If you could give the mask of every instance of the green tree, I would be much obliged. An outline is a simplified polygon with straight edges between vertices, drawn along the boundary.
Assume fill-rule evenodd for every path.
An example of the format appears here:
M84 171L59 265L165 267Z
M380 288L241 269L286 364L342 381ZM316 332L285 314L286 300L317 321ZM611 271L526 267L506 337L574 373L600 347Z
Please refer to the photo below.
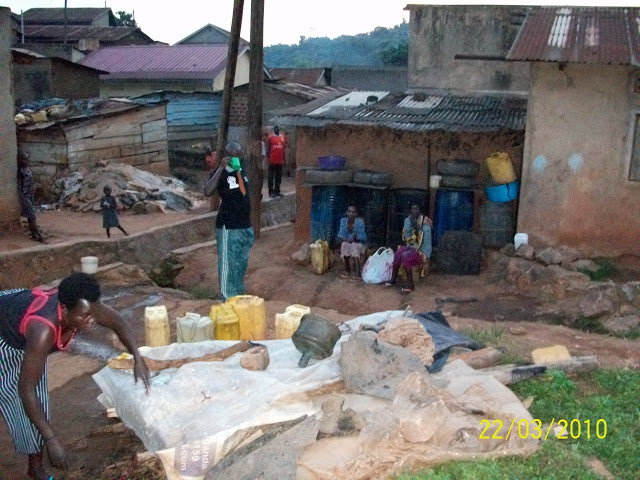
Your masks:
M124 11L117 11L116 14L116 22L118 26L133 27L137 27L137 24L134 18L132 13L128 13Z
M380 56L383 64L387 66L408 66L408 41L403 41L396 45L385 48L380 52Z

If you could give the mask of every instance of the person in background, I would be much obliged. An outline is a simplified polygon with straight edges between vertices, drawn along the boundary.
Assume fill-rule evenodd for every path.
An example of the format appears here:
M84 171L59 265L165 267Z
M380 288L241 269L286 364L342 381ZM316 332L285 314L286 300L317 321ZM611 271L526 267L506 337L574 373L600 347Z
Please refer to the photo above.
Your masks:
M285 156L286 141L285 137L280 135L280 129L278 125L273 126L273 135L268 136L268 150L267 152L269 161L268 176L268 184L269 196L273 198L281 196L280 189L283 168Z
M248 266L250 250L255 240L254 231L251 224L251 209L249 195L249 184L241 165L241 148L239 144L233 142L228 144L225 150L226 155L222 159L219 167L204 187L205 196L211 196L217 190L220 196L222 203L216 219L216 232L218 255L218 271L221 294L225 301L231 297L245 293L244 277Z
M103 226L106 230L107 237L110 238L110 228L117 228L123 232L126 237L128 234L120 224L117 213L117 205L115 197L111 196L112 190L109 185L105 185L103 189L104 195L100 201L100 205L102 209L103 217Z
M395 285L398 271L402 265L406 272L408 285L400 289L401 293L411 293L414 289L413 268L417 267L421 267L421 271L420 276L424 276L427 272L432 251L432 221L426 216L421 214L420 206L416 204L411 205L410 215L405 219L402 234L402 238L405 245L399 246L395 254L394 259L392 279L384 285L388 287Z
M213 175L218 164L217 153L213 151L210 147L207 147L205 152L206 152L205 162L206 168L210 175Z
M41 233L36 222L35 191L35 185L33 177L33 173L29 166L29 159L27 154L23 152L18 152L18 170L17 175L19 196L21 207L21 216L27 218L32 240L44 243L44 238Z
M62 280L58 289L49 291L20 289L0 292L0 412L8 427L17 453L28 455L28 477L37 480L52 479L44 470L43 461L45 446L51 463L56 468L68 468L68 461L63 442L64 431L57 432L52 428L49 418L49 405L47 379L47 358L50 353L66 350L77 331L91 328L95 322L114 331L135 359L134 378L137 384L139 378L149 390L149 371L139 352L133 332L127 323L116 311L102 303L99 284L94 277L83 273L76 273Z
M358 217L357 208L353 205L349 205L346 212L346 216L341 219L337 237L341 244L341 256L344 262L345 270L342 275L343 278L348 278L352 275L351 260L353 260L354 266L354 273L353 278L359 278L361 275L361 269L360 265L362 256L365 252L367 238L364 220Z

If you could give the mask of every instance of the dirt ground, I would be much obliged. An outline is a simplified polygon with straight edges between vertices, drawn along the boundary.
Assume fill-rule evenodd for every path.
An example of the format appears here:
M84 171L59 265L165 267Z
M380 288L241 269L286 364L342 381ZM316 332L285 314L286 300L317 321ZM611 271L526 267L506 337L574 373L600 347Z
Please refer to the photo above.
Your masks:
M102 214L98 212L81 213L65 209L61 210L50 210L38 212L37 221L47 242L51 244L59 243L70 240L91 239L106 239L106 234L102 226ZM204 214L209 212L208 204L187 212L181 212L167 211L167 213L157 213L141 215L137 215L127 211L119 214L120 222L124 229L130 234L138 233L155 227L172 224L186 219L194 215ZM0 252L8 251L31 247L39 244L29 239L28 230L23 231L17 228L11 231L0 231ZM293 177L283 177L280 191L284 193L295 191L295 185ZM112 229L111 238L115 240L124 235L118 229ZM268 193L265 180L265 186L263 190L263 198L268 199Z
M413 294L403 295L396 290L340 278L341 266L337 263L323 276L314 275L309 267L295 265L288 256L299 247L293 241L293 227L289 226L264 233L252 250L246 282L248 292L266 298L270 334L273 333L275 313L283 311L288 304L298 303L312 306L315 313L322 315L337 323L363 314L392 309L402 309L409 305L415 312L432 310L440 306L455 329L501 330L499 342L510 353L529 359L532 348L564 343L573 355L596 355L604 367L638 368L640 364L640 340L627 340L575 330L562 326L547 324L536 311L539 304L535 299L514 296L503 286L489 283L486 275L474 276L433 275L419 281ZM66 477L59 472L55 478L101 478L106 467L145 449L138 440L115 421L106 418L103 408L96 399L100 391L91 378L105 363L87 357L58 353L51 356L49 365L52 414L54 427L65 435L65 442L73 456L73 472ZM166 304L172 319L189 311L207 314L213 300L195 300L183 291L152 287L112 288L105 291L106 302L121 312L133 326L139 341L144 341L143 318L145 305ZM205 288L216 291L218 287L215 247L198 250L183 258L186 266L175 281L181 289ZM0 480L24 478L24 460L14 453L4 424L0 422ZM96 330L90 336L113 343L113 338L104 331ZM511 331L516 324L521 329Z

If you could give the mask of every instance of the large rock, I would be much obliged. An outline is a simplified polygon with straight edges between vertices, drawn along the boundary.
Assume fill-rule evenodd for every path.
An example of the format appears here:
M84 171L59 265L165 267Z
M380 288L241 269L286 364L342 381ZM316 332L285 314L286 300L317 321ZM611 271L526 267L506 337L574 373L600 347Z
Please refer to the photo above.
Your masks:
M405 348L419 357L423 365L430 366L433 362L433 356L435 353L435 346L432 338L426 330L418 320L411 318L401 317L397 317L390 320L385 324L384 328L378 335L378 339L394 345L400 346Z
M603 322L604 327L611 332L621 334L627 333L636 330L640 329L640 316L636 315L629 315L631 316L617 317L613 317L608 319Z
M426 370L420 359L414 354L405 349L378 340L376 333L367 331L358 331L342 347L340 362L344 384L348 393L362 393L386 399L393 399L399 384L412 372L419 372L426 375Z
M587 259L583 259L575 261L571 264L574 270L582 272L596 272L601 269L600 265L591 260Z
M560 265L565 257L562 252L558 249L551 247L545 249L536 253L536 260L546 265Z
M515 252L515 256L526 259L527 260L534 260L536 252L535 253L535 248L530 245L526 244L521 244Z
M517 251L514 244L513 243L509 243L503 247L499 250L500 254L511 257L515 256Z
M506 280L516 286L519 290L524 292L529 291L533 288L549 282L550 275L546 267L535 262L516 257L510 259L507 266Z
M552 265L547 268L547 273L550 277L551 292L555 300L561 300L575 292L580 292L580 293L588 288L591 279L586 275L582 273L567 270L557 265Z
M629 282L620 286L619 288L619 292L623 302L624 302L637 307L640 307L640 281L636 281L632 282Z
M502 282L506 280L507 274L507 268L509 264L511 257L495 252L491 251L488 254L488 271L489 277L491 282Z
M95 275L102 287L122 287L145 286L154 286L155 284L149 277L142 268L136 265L123 264L111 269L100 271Z
M243 354L240 361L242 367L248 370L257 371L262 371L266 369L270 361L269 353L266 346L260 345L251 348L245 352Z
M591 286L591 287L579 302L579 307L582 315L587 318L598 317L614 313L618 310L620 299L615 284L607 282L599 282Z
M562 246L557 249L562 256L561 264L565 265L566 264L570 265L571 264L582 257L581 252L574 248L566 246Z

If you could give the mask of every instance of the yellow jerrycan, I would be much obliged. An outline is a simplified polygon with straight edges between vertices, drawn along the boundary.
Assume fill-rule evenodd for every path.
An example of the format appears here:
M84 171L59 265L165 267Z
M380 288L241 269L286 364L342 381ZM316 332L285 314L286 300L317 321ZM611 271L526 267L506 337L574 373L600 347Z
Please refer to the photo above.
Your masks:
M240 295L227 299L226 304L232 306L238 316L240 335L240 340L263 340L267 339L267 333L266 312L264 300L260 297L249 295Z
M499 184L504 184L514 182L517 178L510 156L504 152L496 152L489 156L486 160L491 177Z
M215 340L240 340L240 330L238 317L232 306L224 303L219 304L214 304L211 309L210 316L214 324Z
M300 323L301 317L306 314L310 313L311 309L307 306L294 304L287 307L284 313L276 314L275 321L275 327L276 339L289 339L298 328Z
M329 247L326 241L319 240L310 245L312 270L317 274L322 274L326 272L329 268Z
M165 305L145 307L145 345L152 347L170 345L170 329L168 313Z

